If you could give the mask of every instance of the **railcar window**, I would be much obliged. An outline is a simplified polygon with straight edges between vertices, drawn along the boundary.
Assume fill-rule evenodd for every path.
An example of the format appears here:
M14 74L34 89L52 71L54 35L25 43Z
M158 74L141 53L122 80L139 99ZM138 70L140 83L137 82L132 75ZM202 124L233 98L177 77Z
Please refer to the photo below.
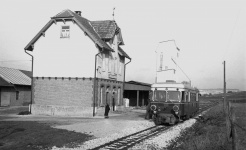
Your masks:
M182 102L185 102L185 93L186 92L182 91L182 99L181 97Z
M156 90L154 93L154 99L158 101L166 101L166 91L161 91L157 90L159 91Z
M167 94L167 100L170 101L180 101L180 92L178 91L168 91Z
M191 97L191 101L196 101L196 94L194 93L190 93Z
M186 91L186 101L189 102L190 102L189 95L188 91L187 93Z
M149 99L152 100L153 96L153 91L149 91Z

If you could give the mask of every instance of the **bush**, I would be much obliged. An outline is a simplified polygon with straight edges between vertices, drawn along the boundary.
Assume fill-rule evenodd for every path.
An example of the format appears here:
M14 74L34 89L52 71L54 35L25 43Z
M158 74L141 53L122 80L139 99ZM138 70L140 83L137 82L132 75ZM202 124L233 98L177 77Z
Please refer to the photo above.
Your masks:
M18 115L29 115L31 113L28 111L21 111L23 112L19 112Z

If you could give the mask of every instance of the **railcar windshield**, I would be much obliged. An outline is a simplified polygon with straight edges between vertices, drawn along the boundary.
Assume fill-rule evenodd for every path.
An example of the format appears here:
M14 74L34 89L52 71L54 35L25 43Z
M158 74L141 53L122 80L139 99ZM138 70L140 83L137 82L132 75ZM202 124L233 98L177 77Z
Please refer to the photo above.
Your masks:
M159 101L166 101L166 91L155 90L154 93L154 100Z
M180 100L180 92L178 91L168 91L167 94L167 101L175 102L179 102Z

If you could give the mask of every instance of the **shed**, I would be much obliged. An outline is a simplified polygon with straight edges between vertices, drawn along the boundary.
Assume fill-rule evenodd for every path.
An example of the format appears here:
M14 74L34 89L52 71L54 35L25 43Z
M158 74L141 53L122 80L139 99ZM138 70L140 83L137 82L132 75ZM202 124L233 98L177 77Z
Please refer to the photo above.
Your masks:
M31 78L29 77L19 70L11 68L1 67L0 68L0 106L21 106L30 104L31 100Z
M124 98L128 98L129 100L129 106L135 106L139 107L140 106L144 106L148 104L149 92L151 89L151 84L135 81L127 81L129 82L125 82L124 91Z

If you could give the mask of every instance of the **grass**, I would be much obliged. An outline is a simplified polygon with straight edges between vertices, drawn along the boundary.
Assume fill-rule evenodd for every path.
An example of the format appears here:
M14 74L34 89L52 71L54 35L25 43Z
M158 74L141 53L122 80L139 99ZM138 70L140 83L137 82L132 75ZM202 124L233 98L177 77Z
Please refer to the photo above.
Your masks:
M172 145L171 145L166 149L179 150L231 150L232 148L232 143L231 139L227 142L226 127L225 116L223 110L223 105L222 103L210 109L203 117L203 119L199 119L195 125L191 128L183 132L181 137L175 140ZM232 104L233 109L234 107L236 119L235 123L240 127L236 126L236 135L237 146L238 150L245 150L246 144L246 138L245 140L246 134L246 112L245 107L246 109L246 103L242 103L239 101L237 101L241 103L233 103ZM241 94L240 97L242 96ZM232 96L235 97L237 96Z
M21 150L26 149L24 150L46 149L50 149L54 146L58 147L62 147L64 146L72 148L76 147L81 144L85 141L89 139L91 136L86 134L78 133L61 129L56 129L49 126L51 125L44 123L40 123L32 121L1 121L0 124L0 149L3 150L15 149L16 150Z
M31 150L50 149L54 146L59 147L67 146L65 147L73 148L78 146L92 137L93 136L89 135L61 129L52 128L53 125L59 124L58 122L52 121L47 122L25 121L3 121L3 119L7 119L9 115L13 114L18 115L29 115L28 107L7 107L5 108L1 107L0 110L0 150Z

